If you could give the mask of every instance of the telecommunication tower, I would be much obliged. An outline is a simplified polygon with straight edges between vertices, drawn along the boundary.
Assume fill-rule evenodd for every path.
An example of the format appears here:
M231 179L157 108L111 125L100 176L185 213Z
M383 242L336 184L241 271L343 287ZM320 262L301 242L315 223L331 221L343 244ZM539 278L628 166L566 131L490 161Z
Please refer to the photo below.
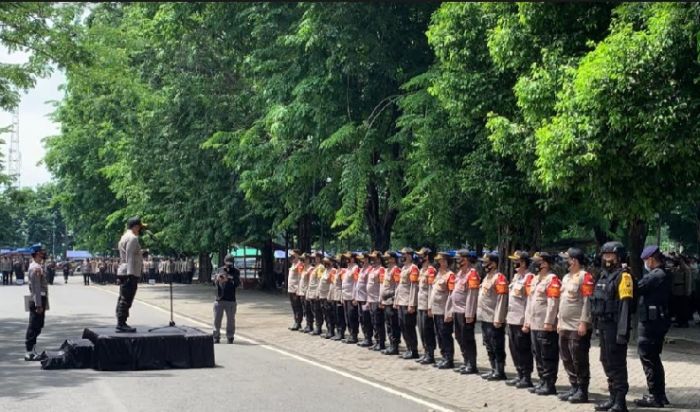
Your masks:
M12 122L11 133L8 152L7 165L7 174L11 181L10 185L18 188L20 184L21 154L19 148L19 106L16 106L12 113Z

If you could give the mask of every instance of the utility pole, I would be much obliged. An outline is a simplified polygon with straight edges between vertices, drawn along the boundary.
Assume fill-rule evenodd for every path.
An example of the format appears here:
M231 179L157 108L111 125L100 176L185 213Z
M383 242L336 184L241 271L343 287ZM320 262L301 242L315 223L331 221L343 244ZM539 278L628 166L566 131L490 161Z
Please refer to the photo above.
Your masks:
M19 148L19 105L14 108L12 115L12 119L11 134L8 152L7 173L10 179L10 185L17 188L20 186L21 154Z

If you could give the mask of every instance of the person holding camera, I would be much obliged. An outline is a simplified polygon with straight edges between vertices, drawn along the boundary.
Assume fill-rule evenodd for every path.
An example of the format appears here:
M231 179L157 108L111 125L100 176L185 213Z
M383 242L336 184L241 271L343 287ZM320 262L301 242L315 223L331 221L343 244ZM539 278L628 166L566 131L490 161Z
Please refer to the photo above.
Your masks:
M234 340L235 326L235 317L237 306L235 289L240 286L240 273L234 265L234 259L231 255L227 255L224 260L225 266L220 268L216 276L215 281L217 289L217 294L216 301L213 308L214 314L214 328L213 333L214 343L220 343L220 331L224 312L227 319L226 332L228 343L232 344Z

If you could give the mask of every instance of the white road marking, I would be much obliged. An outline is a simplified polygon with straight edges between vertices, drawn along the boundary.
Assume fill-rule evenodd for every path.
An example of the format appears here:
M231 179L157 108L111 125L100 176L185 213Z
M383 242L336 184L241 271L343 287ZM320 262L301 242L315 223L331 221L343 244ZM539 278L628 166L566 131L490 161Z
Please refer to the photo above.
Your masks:
M266 349L314 366L339 375L356 381L427 407L432 411L447 412L454 412L453 410L397 390L383 386L380 384L346 372L297 355L267 344L261 344L252 338L241 335L237 333L235 338L248 343L254 344ZM174 312L174 316L178 317L187 321L201 326L205 328L211 328L211 325L205 323L191 317ZM170 315L170 311L147 302L142 301L137 298L135 301L141 304L165 313ZM116 296L120 296L116 292L98 287L97 289Z

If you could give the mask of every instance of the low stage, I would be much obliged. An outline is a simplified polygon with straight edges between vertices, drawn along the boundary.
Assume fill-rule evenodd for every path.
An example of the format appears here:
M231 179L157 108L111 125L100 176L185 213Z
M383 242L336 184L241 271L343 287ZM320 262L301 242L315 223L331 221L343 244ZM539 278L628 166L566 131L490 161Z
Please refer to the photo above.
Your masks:
M212 335L195 328L183 326L150 329L139 329L134 333L117 333L113 327L85 328L82 338L90 340L94 346L93 360L93 369L107 371L146 370L176 368L202 368L215 366L214 347Z

